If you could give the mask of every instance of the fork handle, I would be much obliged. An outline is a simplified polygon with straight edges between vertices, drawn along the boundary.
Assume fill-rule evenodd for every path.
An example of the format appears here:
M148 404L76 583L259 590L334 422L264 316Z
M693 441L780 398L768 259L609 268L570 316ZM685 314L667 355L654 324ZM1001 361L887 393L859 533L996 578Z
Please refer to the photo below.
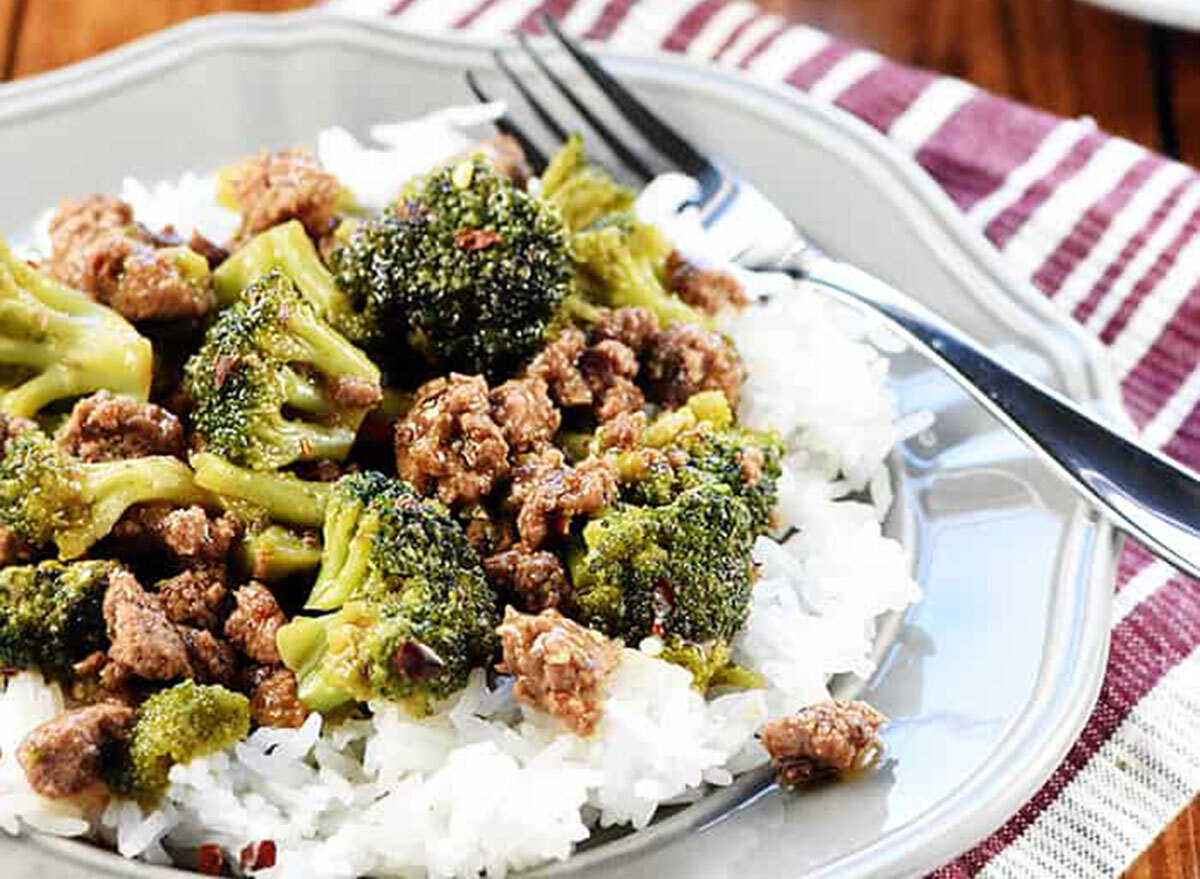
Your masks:
M840 301L880 314L914 347L943 368L957 383L1038 454L1116 526L1189 575L1200 578L1200 480L1184 468L1111 429L1056 392L1005 367L983 347L902 292L865 271L826 256L815 249L801 248L788 256L780 267L785 273L821 287Z

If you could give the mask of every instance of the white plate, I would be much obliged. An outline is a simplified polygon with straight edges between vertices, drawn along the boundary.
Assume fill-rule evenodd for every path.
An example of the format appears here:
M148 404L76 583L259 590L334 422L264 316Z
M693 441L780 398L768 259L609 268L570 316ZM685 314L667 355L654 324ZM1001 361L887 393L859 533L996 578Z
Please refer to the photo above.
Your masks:
M1181 28L1200 30L1200 0L1086 0L1084 1L1148 21Z
M905 410L934 410L936 429L901 449L894 460L898 503L889 525L907 544L926 597L881 643L884 661L867 687L868 697L895 720L887 733L888 762L864 779L798 796L783 795L755 774L634 836L592 847L544 875L794 878L798 876L881 877L923 874L977 842L1019 808L1053 771L1085 722L1099 689L1107 651L1115 549L1111 531L953 385L913 355L897 362L896 381ZM0 204L0 231L21 231L44 206L67 194L114 190L127 172L149 181L217 165L265 146L301 143L335 122L361 134L373 123L463 100L462 69L490 70L489 46L476 39L413 38L370 23L306 13L279 17L227 16L195 22L73 68L0 88L0 165L9 175ZM1116 387L1088 342L1037 294L1008 274L994 252L923 172L866 125L788 89L760 85L678 59L608 56L611 66L704 146L739 167L825 246L906 288L1031 374L1110 415L1117 412ZM0 861L17 877L168 876L179 874L130 863L87 845L40 838L14 842L0 834Z

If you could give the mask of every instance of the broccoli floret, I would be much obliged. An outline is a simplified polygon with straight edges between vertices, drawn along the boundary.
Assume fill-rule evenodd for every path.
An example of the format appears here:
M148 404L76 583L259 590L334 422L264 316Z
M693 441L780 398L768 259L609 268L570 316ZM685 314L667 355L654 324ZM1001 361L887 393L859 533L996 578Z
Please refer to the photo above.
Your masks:
M107 649L108 642L102 608L110 574L116 567L114 562L88 560L65 565L51 560L35 565L6 567L0 570L0 669L39 669L47 678L70 679L73 665L96 651Z
M83 462L70 456L39 430L31 428L8 440L0 466L0 523L10 528L36 552L54 542L62 559L76 558L109 532L129 506L149 502L167 502L183 506L211 503L211 498L196 483L189 467L171 456L153 456L105 462Z
M635 195L633 190L617 183L605 170L589 161L583 149L582 139L577 135L571 137L552 159L541 178L540 197L554 204L559 210L572 232L581 231L612 215L627 214L633 210Z
M364 323L350 299L338 287L299 220L291 220L261 233L231 255L213 273L213 287L219 304L224 307L235 303L242 291L264 276L278 270L290 279L322 318L349 339L357 341L365 336Z
M309 539L289 529L276 525L270 525L244 536L236 551L236 559L243 572L253 579L271 582L282 581L294 575L316 572L320 564L321 554L320 544L314 539Z
M38 272L16 257L0 238L0 412L9 416L32 417L52 403L105 389L144 400L148 398L152 374L152 345L116 312Z
M718 639L704 644L699 644L676 637L669 637L664 642L659 658L685 668L692 673L694 688L704 693L715 687L724 686L742 689L763 688L766 683L764 678L755 671L745 668L733 662L731 647L727 641Z
M347 245L333 252L331 262L336 280L374 330L373 346L390 362L406 356L431 373L481 373L494 381L509 376L527 361L543 342L545 331L572 285L566 228L555 210L513 185L479 156L431 173L399 208L359 226Z
M274 469L301 460L345 458L370 405L371 395L352 394L345 399L338 389L350 383L378 392L380 373L369 358L323 321L283 273L273 272L248 286L236 303L223 311L208 331L202 348L187 362L184 381L195 406L191 414L194 430L207 450L252 469Z
M486 663L493 654L496 599L460 527L441 504L419 497L406 483L371 472L344 476L335 486L326 514L322 567L306 607L335 612L319 617L298 617L278 631L277 642L283 662L297 673L299 697L309 708L327 713L351 701L381 698L403 701L416 711L464 686L470 668Z
M217 685L199 685L189 680L150 696L139 706L132 731L117 753L105 762L110 788L118 795L151 804L166 790L170 768L219 751L244 739L250 730L250 706L246 697Z
M672 246L655 227L638 221L633 211L634 193L615 182L605 171L587 160L578 138L572 138L552 160L543 178L541 196L560 210L572 230L571 245L577 286L581 294L596 303L611 308L641 306L653 310L663 327L676 323L710 326L711 319L685 303L663 286L665 268Z
M654 459L649 469L637 472L631 467L622 467L624 498L633 503L654 506L670 503L680 492L703 482L714 480L726 486L748 509L755 535L769 531L771 515L778 499L778 480L781 474L782 443L775 435L733 425L733 417L724 394L713 391L694 395L684 407L661 415L646 429L643 439L648 446L684 452ZM630 457L635 468L641 461L635 452Z
M635 645L651 634L698 644L731 640L748 616L753 570L751 556L754 534L749 509L723 483L707 481L685 490L668 504L648 508L621 502L583 527L583 547L571 555L570 564L579 618L590 626Z
M330 484L303 480L290 473L256 471L234 465L219 456L209 453L195 453L190 458L197 485L220 497L222 501L242 514L244 519L252 522L264 520L306 527L319 527L324 521L324 512L331 488Z

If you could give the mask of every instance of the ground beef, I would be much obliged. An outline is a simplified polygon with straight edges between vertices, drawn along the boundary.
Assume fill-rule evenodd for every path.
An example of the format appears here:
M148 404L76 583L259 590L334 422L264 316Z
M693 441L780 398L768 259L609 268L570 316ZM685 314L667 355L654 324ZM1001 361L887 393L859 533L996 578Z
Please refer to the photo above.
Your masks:
M214 270L222 264L230 255L229 251L203 236L198 231L194 231L187 243L188 247L195 252L204 257L209 266L210 270Z
M665 267L667 287L687 303L710 314L715 314L727 306L741 307L749 304L749 298L739 281L728 272L711 269L702 269L689 261L677 249L669 255Z
M646 414L642 411L628 411L621 413L604 423L598 433L601 445L605 449L614 448L628 450L634 449L640 444L642 435L648 420Z
M26 418L11 416L0 413L0 455L7 446L9 440L17 437L28 430L38 428L36 422Z
M184 456L184 432L180 420L170 412L154 404L112 394L103 390L76 402L69 418L57 431L56 440L67 452L84 461L108 461L157 455Z
M509 607L498 630L504 656L497 670L515 677L513 692L519 701L556 715L581 736L590 735L602 717L603 687L606 679L616 666L620 657L620 644L597 632L565 618L555 610L547 610L535 616L522 614Z
M156 591L163 610L172 622L204 629L215 629L223 618L229 594L225 584L225 572L222 568L206 567L196 567L185 571L173 577L160 581L156 585Z
M0 525L0 567L17 564L21 564L31 561L34 556L33 548L13 529L4 525Z
M509 598L522 610L532 613L538 613L546 609L563 607L569 603L571 590L562 562L556 554L546 551L531 551L520 543L512 548L486 558L483 563L485 571L491 583L499 593Z
M599 422L604 423L624 413L642 410L645 404L645 397L634 381L639 371L639 363L636 353L623 343L607 338L593 344L579 357L578 366L593 392L595 413Z
M640 370L636 351L615 338L601 338L589 345L585 336L579 330L567 329L544 348L530 364L526 374L546 381L552 399L564 408L590 406L601 424L625 412L636 411L645 405L644 395L633 380Z
M261 584L252 582L235 591L236 607L225 622L224 631L226 636L242 653L255 662L267 665L279 664L280 658L275 638L279 628L286 624L287 619L270 590Z
M115 702L103 702L62 713L33 729L18 748L17 757L26 774L30 787L40 795L52 798L68 798L103 791L102 771L111 747L128 736L137 717L134 708Z
M587 346L587 339L583 333L575 329L567 329L543 348L529 365L527 375L542 379L547 383L551 398L559 405L565 408L589 406L593 403L592 389L577 367L577 361Z
M476 148L482 152L497 173L508 178L520 188L524 188L528 180L532 175L532 169L517 139L505 134L497 134L478 143Z
M351 377L340 377L332 383L329 389L330 398L336 405L354 409L366 409L373 408L382 401L382 390L378 384Z
M92 195L75 202L64 202L51 220L48 230L52 245L52 256L43 266L52 275L68 285L86 292L132 321L197 319L208 313L215 302L209 283L186 278L176 264L174 254L161 248L153 235L132 221L132 210L127 204L104 195Z
M192 668L188 647L178 629L167 616L158 597L146 593L131 574L124 570L116 570L111 576L102 608L110 641L109 658L127 668L136 676L147 680L168 681L192 676Z
M859 701L832 700L804 708L798 714L775 719L765 725L760 734L762 744L771 756L780 783L786 786L798 786L816 778L866 768L878 755L882 747L878 735L879 728L887 720L882 714L866 703Z
M296 677L291 670L279 667L256 667L248 676L251 717L256 726L265 727L296 728L302 725L309 713L298 697Z
M616 465L606 457L590 457L574 466L567 464L561 451L556 448L549 448L514 470L512 485L506 504L511 510L517 510L517 527L522 543L531 550L536 550L551 536L566 536L573 519L578 516L589 516L610 505L615 500L617 489Z
M719 334L695 326L679 324L658 333L651 343L644 361L644 380L654 401L670 407L682 406L690 396L701 391L718 390L723 392L735 411L738 405L743 374L741 362L732 346Z
M488 494L509 471L509 449L502 428L493 420L487 385L483 378L452 373L448 378L438 378L419 387L412 409L396 425L395 446L398 473L424 495L435 493L448 506L470 506Z
M237 669L237 658L234 649L226 642L215 636L212 632L185 626L178 626L177 629L186 647L190 669L190 677L203 684L219 684L230 687L236 679Z
M229 551L241 535L243 526L229 513L213 518L201 507L174 508L163 504L146 504L132 507L113 528L113 537L127 552L144 555L165 552L174 564L184 567L219 567L225 564Z
M336 222L340 185L336 177L322 170L316 157L305 148L294 148L276 152L267 152L247 160L234 169L228 180L228 185L241 213L241 224L232 243L241 245L259 233L279 224L294 219L299 220L313 239L320 239L331 232Z
M493 389L489 394L492 418L501 429L512 453L520 454L537 449L551 440L561 425L561 414L550 398L546 382L538 377L511 380Z
M660 327L656 315L648 309L640 307L625 307L606 312L592 325L590 331L593 341L609 339L619 342L640 354L653 339Z

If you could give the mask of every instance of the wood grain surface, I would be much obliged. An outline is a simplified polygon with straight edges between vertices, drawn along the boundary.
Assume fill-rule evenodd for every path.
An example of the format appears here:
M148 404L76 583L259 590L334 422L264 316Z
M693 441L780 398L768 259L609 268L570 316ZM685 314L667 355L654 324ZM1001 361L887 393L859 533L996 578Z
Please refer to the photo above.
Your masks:
M764 6L907 62L965 78L991 90L1062 115L1094 117L1102 128L1200 165L1200 37L1138 23L1071 0L761 0ZM92 55L193 16L224 11L278 11L308 6L312 0L0 0L0 81L48 70ZM1200 798L1183 812L1125 874L1130 879L1200 879Z

